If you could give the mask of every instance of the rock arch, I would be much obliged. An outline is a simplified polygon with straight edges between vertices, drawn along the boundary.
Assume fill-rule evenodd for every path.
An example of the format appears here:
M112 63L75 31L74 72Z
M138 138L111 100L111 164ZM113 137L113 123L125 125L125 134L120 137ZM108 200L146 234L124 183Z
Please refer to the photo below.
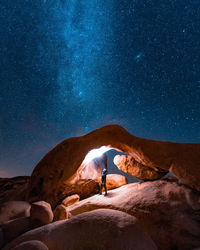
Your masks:
M70 189L72 194L77 192L75 185L73 190L74 181L82 163L86 155L91 149L100 147L105 145L120 151L127 153L132 156L140 163L146 166L154 168L158 167L162 169L173 173L187 184L200 191L200 144L164 142L144 139L136 137L132 135L122 127L118 125L109 125L93 131L83 136L70 138L63 141L49 152L44 157L38 164L33 171L31 178L30 185L29 200L45 200L55 206L57 202L65 196Z

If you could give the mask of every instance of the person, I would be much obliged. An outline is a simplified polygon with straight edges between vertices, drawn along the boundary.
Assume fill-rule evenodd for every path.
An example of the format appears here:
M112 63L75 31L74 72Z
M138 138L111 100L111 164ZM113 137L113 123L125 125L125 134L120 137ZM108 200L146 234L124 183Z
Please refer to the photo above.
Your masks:
M106 196L107 194L106 180L107 172L107 155L104 153L102 157L102 165L104 165L103 168L104 166L101 178L100 194L102 194L102 189L104 186L105 194Z

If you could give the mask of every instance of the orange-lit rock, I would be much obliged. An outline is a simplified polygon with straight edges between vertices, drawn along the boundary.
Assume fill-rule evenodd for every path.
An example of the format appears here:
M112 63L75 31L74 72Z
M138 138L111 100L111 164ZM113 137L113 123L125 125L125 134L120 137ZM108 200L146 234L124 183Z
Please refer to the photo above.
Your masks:
M114 158L114 162L117 167L122 171L127 173L141 180L154 180L158 179L162 177L168 173L168 171L160 169L161 168L155 167L149 167L142 164L136 161L132 156L128 155L116 155Z
M67 219L69 219L69 213L66 206L65 206L61 204L62 205L58 205L55 209L53 213L54 213L54 221L62 220Z
M72 195L65 198L62 202L62 204L66 207L67 207L76 203L79 202L80 198L80 196L76 194L74 195Z
M200 144L178 143L156 141L139 138L132 135L119 125L109 125L96 130L84 136L70 138L62 142L49 152L38 164L35 168L31 176L29 197L30 201L40 200L44 200L50 203L53 207L61 200L68 195L75 194L84 195L83 187L80 187L78 182L84 177L85 166L81 165L86 155L91 149L98 148L104 145L127 153L136 159L135 160L144 165L153 168L158 167L162 169L173 173L187 184L200 191ZM90 180L90 175L86 177Z
M128 182L127 178L125 176L118 174L108 174L106 180L107 191L108 190L109 190L120 187L127 184ZM99 177L98 180L99 185L101 185L101 177Z

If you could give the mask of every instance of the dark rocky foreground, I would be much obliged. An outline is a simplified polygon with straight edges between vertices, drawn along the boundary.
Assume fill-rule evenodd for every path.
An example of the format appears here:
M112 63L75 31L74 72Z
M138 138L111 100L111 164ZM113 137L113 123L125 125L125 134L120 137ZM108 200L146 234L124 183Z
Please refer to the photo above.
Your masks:
M3 202L15 200L24 200L29 186L30 180L30 176L17 176L19 177L7 178L0 178L0 204L4 203Z

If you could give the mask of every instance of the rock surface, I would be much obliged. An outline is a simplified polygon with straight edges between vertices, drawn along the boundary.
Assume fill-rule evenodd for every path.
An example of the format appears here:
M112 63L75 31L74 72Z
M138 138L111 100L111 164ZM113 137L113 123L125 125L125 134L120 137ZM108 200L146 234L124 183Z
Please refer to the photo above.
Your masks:
M63 205L67 207L68 206L72 205L78 202L79 202L80 198L80 196L76 194L74 195L72 195L65 198L62 202Z
M142 226L151 237L158 247L160 249L165 250L178 249L187 250L200 246L200 240L200 194L189 188L184 185L181 185L175 182L172 182L161 180L156 181L128 184L117 189L109 191L107 196L96 195L81 201L77 204L67 207L72 216L88 211L100 208L109 208L126 212L136 217Z
M69 220L56 222L28 232L18 238L6 246L4 250L9 250L13 247L26 241L36 239L42 242L47 246L49 250L57 250L72 249L76 250L81 249L96 249L107 250L105 249L116 250L133 249L142 250L152 250L157 248L153 241L151 239L140 227L136 218L123 212L107 209L99 209L94 211L81 214Z
M31 228L30 218L28 217L24 217L22 218L18 218L4 223L0 225L0 229L2 230L3 234L3 243L4 245L16 238L20 235L30 230L31 230L32 226Z
M9 201L0 205L0 224L7 221L18 218L22 217L26 217L30 216L30 207L31 207L29 203L24 201Z
M122 175L118 174L108 174L106 180L107 191L108 190L109 190L117 188L127 184L128 182L127 178ZM98 182L100 186L101 184L101 177L99 177Z
M82 163L86 155L91 149L98 148L105 145L118 150L129 154L138 162L153 169L157 167L164 170L172 172L185 183L200 191L200 144L163 142L144 139L133 136L120 126L116 125L109 125L96 130L84 136L69 138L58 145L47 154L38 164L35 168L31 176L29 198L30 201L45 200L55 207L58 202L68 195L74 194L76 193L85 197L84 191L80 185L77 189L77 182L81 179L82 173L86 170Z
M4 244L4 237L2 228L0 228L0 250Z
M168 171L160 169L161 168L155 167L149 167L142 164L136 161L132 156L128 155L116 155L113 160L115 164L119 169L120 170L133 176L141 180L154 180L159 179L168 173Z
M67 207L62 204L60 205L59 205L55 208L54 213L54 221L62 220L67 219L69 219L69 213L67 209Z
M61 201L63 197L70 196L76 194L78 194L80 197L80 199L84 199L93 195L97 193L98 193L99 189L99 185L97 181L91 179L87 180L83 179L80 179L76 181L77 182L68 186L60 192L58 197L61 197Z
M36 202L31 205L30 213L30 217L33 225L34 225L34 227L45 225L51 223L53 220L53 213L50 204L44 201L38 201L40 202Z
M32 240L30 241L24 242L18 245L11 250L48 250L48 248L45 244L40 241L36 240Z
M5 202L10 201L25 200L25 198L26 198L29 185L30 177L28 176L17 176L19 177L9 178L0 178L0 204L4 203Z

